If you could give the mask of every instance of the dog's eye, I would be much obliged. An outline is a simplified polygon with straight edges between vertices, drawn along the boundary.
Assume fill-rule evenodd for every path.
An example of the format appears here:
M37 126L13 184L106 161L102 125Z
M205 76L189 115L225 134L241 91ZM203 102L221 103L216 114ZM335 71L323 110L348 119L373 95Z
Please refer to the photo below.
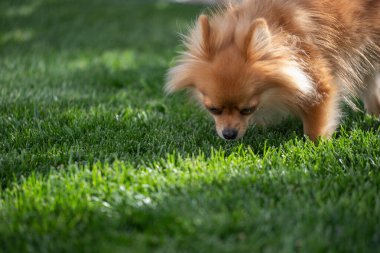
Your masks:
M241 110L240 109L240 114L243 115L249 115L253 113L255 109L256 108L253 107L249 108L245 108Z
M221 115L222 114L222 110L217 108L211 107L212 108L208 108L209 112L212 114L217 115Z

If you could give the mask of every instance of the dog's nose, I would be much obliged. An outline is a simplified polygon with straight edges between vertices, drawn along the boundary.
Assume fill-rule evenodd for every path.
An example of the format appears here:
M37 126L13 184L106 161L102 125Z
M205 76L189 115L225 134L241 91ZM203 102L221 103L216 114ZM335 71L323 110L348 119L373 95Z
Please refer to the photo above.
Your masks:
M228 140L232 140L236 139L237 135L238 135L238 131L236 129L232 128L227 128L222 131L222 133L224 138Z

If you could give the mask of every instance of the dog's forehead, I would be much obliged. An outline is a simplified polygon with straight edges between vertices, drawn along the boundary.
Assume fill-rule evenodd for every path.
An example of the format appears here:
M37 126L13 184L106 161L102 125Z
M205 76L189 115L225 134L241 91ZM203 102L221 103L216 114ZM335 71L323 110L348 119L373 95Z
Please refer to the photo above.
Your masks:
M220 52L220 53L215 56L212 62L212 70L220 83L224 82L236 85L240 83L239 80L244 79L244 75L246 74L247 70L247 61L239 51L234 47L230 47Z
M252 101L254 98L251 93L245 92L241 90L232 91L226 92L226 90L220 89L216 89L212 90L208 88L204 94L204 101L206 104L221 107L243 107L252 104Z
M231 46L218 53L211 61L203 64L197 70L196 86L205 96L209 104L224 106L230 105L235 107L249 104L253 93L255 92L255 88L252 82L252 78L250 68L244 56L240 53L236 47Z

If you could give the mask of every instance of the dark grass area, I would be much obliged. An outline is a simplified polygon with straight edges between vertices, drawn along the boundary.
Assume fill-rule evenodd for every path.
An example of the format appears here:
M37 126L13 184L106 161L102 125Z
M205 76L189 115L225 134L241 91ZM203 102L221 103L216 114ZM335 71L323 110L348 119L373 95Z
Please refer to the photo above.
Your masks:
M266 129L252 128L243 140L229 143L219 139L208 116L186 99L185 93L166 98L162 90L165 72L180 47L178 32L184 30L205 7L152 1L18 0L3 0L0 4L0 250L6 252L380 252L380 125L379 120L348 109L342 126L332 140L322 141L316 145L303 138L301 123L292 118L277 126Z

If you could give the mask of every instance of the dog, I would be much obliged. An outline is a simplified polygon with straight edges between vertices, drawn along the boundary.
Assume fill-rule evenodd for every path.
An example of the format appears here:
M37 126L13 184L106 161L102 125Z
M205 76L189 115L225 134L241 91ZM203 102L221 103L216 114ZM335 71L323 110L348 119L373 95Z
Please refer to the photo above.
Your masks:
M376 116L380 114L380 0L242 0L223 4L210 15L201 14L196 23L184 37L184 51L180 53L173 67L168 70L165 89L168 94L187 88L200 104L209 111L214 118L218 135L227 140L234 140L242 137L251 124L264 125L276 123L288 115L294 115L302 120L304 134L314 141L320 138L330 138L338 126L342 115L340 107L344 100L355 107L354 99L361 98L368 113Z

